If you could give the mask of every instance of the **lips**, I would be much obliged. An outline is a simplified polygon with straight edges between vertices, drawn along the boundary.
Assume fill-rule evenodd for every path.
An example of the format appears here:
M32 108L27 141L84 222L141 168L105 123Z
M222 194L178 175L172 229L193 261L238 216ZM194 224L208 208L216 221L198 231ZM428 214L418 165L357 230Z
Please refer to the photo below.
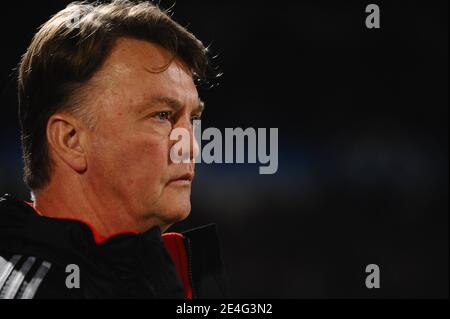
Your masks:
M168 183L170 184L185 185L190 185L194 177L194 174L192 173L186 173L170 180L169 181Z

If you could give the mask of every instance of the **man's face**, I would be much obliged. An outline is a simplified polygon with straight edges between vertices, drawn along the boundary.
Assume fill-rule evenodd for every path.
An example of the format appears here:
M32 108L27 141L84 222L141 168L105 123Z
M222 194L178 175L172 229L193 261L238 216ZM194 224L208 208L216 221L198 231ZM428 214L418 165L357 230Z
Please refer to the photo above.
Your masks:
M147 42L125 38L118 40L110 55L91 81L92 87L90 96L95 96L88 104L95 110L96 127L88 134L87 181L103 200L117 202L121 207L116 211L127 212L135 222L143 226L157 223L164 228L177 221L184 219L190 212L191 179L194 173L194 163L173 164L170 159L170 149L176 141L170 141L169 136L173 128L184 128L190 132L190 158L197 156L198 146L192 137L192 120L198 118L201 114L199 98L190 70L177 58L163 72L161 67L167 65L172 56L167 50ZM117 221L129 219L130 216L115 216Z

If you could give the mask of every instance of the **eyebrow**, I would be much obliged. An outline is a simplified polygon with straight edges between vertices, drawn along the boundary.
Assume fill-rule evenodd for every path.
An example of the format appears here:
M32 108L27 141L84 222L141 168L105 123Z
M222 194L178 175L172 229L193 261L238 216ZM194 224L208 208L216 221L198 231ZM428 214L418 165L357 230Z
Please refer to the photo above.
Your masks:
M175 111L180 110L183 106L183 104L179 101L175 99L165 96L159 96L152 99L151 102L152 106L155 103L160 103L165 104L171 108ZM204 111L205 107L205 103L199 98L198 99L198 105L191 111L194 113L200 113Z

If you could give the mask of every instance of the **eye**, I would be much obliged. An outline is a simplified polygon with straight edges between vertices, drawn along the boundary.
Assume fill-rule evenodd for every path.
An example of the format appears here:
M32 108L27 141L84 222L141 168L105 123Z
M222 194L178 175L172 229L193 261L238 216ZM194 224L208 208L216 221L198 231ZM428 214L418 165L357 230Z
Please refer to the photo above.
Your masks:
M158 120L165 121L170 119L171 113L172 112L166 111L160 111L162 112L158 112L154 114L154 117L158 119Z

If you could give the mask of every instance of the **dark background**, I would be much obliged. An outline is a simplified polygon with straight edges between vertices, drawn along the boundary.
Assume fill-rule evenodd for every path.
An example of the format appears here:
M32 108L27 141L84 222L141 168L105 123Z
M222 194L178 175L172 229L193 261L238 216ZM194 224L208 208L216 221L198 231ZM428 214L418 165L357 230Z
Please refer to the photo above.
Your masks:
M216 62L224 74L215 89L200 91L208 105L202 127L279 127L279 169L275 175L259 175L257 164L199 164L193 192L193 211L188 219L173 229L181 230L211 222L218 223L232 297L321 298L351 298L448 297L449 221L448 121L449 91L448 1L279 1L275 2L247 1L189 1L176 2L174 18L193 32L218 55ZM3 2L0 23L1 45L0 190L25 199L30 196L21 179L22 162L20 150L14 68L28 45L37 27L70 1L68 0ZM381 8L381 29L366 29L365 6L376 2ZM381 268L381 288L370 290L365 287L365 266L374 263ZM162 0L161 6L168 9L173 2Z

